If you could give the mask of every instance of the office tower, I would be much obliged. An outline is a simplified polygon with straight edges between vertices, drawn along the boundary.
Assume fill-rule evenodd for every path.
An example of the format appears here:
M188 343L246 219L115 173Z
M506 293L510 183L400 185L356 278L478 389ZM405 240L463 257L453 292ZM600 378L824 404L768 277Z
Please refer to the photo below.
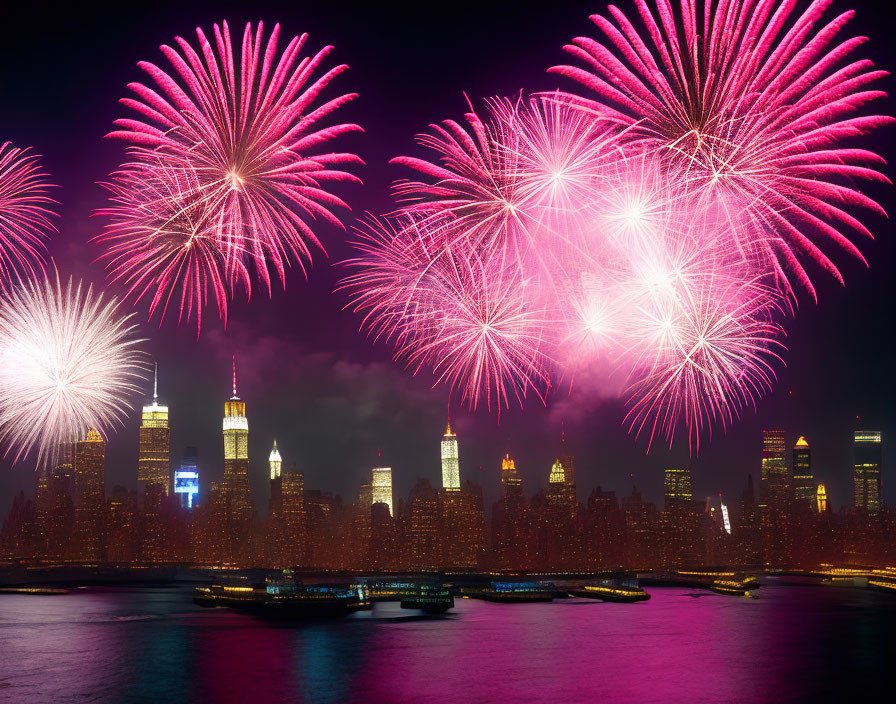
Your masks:
M439 569L440 552L439 515L439 494L425 478L418 478L409 495L409 507L408 544L410 566L412 570L430 570Z
M75 508L75 531L77 538L78 558L83 561L95 562L105 560L105 512L106 508L104 476L105 462L105 443L97 431L90 430L86 439L77 443L75 448L74 479L76 499Z
M153 404L143 407L142 420L139 433L138 482L144 494L149 485L159 485L167 496L171 482L170 467L170 445L169 412L168 407L158 404L157 385L157 364L154 375Z
M447 491L460 491L459 460L457 439L450 426L450 413L449 415L447 425L441 444L442 488Z
M175 471L174 492L180 499L180 506L190 511L197 502L199 491L198 452L196 447L185 447L180 469Z
M816 491L816 507L819 514L824 514L827 510L828 502L825 485L823 484L818 484Z
M792 451L792 467L794 498L798 505L811 508L815 500L816 486L811 467L811 458L810 447L805 438L801 436L797 441Z
M881 431L856 430L854 434L854 504L856 508L865 511L869 515L874 516L879 513L881 506Z
M699 516L693 500L690 469L669 468L664 471L664 509L662 515L663 526L661 550L661 561L663 566L679 568L693 566L697 559L697 541Z
M441 546L441 556L438 561L441 568L453 570L473 570L477 568L481 550L484 546L485 525L484 520L484 509L481 488L467 481L459 491L442 490L439 496L439 514L441 521L439 534Z
M502 488L502 496L522 496L522 481L515 466L515 462L508 452L502 460L501 482Z
M669 468L664 471L664 498L665 502L664 506L667 511L675 505L680 502L691 504L693 499L691 484L691 474L690 469Z
M550 486L559 488L565 483L565 473L564 468L560 460L558 459L552 464L548 480Z
M723 528L728 535L731 535L731 526L728 509L727 505L723 502L721 493L719 493L720 509L722 518L722 522Z
M497 566L501 569L526 569L526 543L525 539L526 519L526 502L522 494L522 483L513 458L507 453L501 463L501 498L493 505L492 518L492 542L496 552Z
M371 504L382 503L387 504L390 516L394 516L393 507L392 480L392 471L390 467L377 467L372 469L371 488Z
M136 557L138 538L138 515L137 492L127 490L124 486L117 485L112 488L108 502L107 547L107 556L109 563L126 564L134 562Z
M304 474L296 472L284 472L279 477L280 485L281 518L283 525L283 533L285 540L285 548L283 552L284 564L291 565L297 565L305 563L308 558L308 548L305 527Z
M273 480L280 476L281 470L282 459L278 449L276 439L274 442L273 448L269 456L270 475L270 479Z
M786 443L784 431L776 430L762 430L762 454L760 500L759 504L760 512L767 512L770 507L777 510L782 510L787 501L789 480L785 453Z
M233 363L233 383L232 396L225 404L225 414L223 420L224 460L224 471L222 487L233 511L247 511L251 509L249 480L248 439L248 424L246 414L246 404L237 396L235 357Z
M783 430L762 430L762 450L759 510L763 542L763 559L766 565L782 566L790 561L790 537L792 526L788 520L790 516L789 505L792 494L786 459L786 436Z

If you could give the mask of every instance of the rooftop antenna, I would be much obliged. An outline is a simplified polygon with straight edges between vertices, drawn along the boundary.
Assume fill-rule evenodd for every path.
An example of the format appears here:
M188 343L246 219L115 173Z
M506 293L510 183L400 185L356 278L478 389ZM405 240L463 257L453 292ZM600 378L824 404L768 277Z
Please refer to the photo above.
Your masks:
M232 358L233 370L233 398L237 398L236 370L235 361L235 353Z
M157 378L158 364L156 360L154 363L154 389L153 393L154 405L157 405Z

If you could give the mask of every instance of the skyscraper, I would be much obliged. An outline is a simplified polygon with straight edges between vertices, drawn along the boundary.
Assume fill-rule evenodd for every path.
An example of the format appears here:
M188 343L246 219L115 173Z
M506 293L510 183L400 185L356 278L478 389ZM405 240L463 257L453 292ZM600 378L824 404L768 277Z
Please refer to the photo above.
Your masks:
M816 505L818 513L822 514L826 512L828 503L825 484L818 484L816 491Z
M180 498L180 504L182 508L189 510L193 508L199 493L198 450L192 446L184 448L183 458L179 470L175 470L174 477L174 491Z
M74 479L76 496L75 523L79 559L87 561L100 561L105 559L105 480L104 476L105 464L105 443L97 431L90 430L85 440L77 442L75 450Z
M759 506L761 512L772 504L783 504L787 493L788 477L785 452L786 444L784 431L776 430L762 430L762 451L760 501Z
M392 471L390 467L376 467L372 469L371 488L371 504L383 503L388 506L390 516L394 516L393 507L392 480Z
M273 480L277 478L281 475L281 471L282 459L278 449L276 439L274 442L273 448L269 456L270 475L270 479Z
M450 414L449 414L446 431L441 442L441 451L442 485L444 490L449 491L460 491L459 460L457 439L450 426Z
M665 509L668 510L680 502L691 503L693 499L691 484L691 474L690 469L668 468L664 472L664 489Z
M248 438L248 423L246 415L246 404L237 396L235 357L233 367L233 383L232 396L225 404L225 412L223 420L224 458L224 473L221 487L230 500L230 505L233 510L249 510L251 505L249 481Z
M854 504L857 509L861 509L873 516L879 513L881 506L881 432L877 431L856 430L854 434Z
M759 510L763 544L763 558L766 565L784 565L789 561L789 532L791 528L787 521L789 514L788 506L791 489L786 459L786 436L783 430L762 430L762 439L761 482L759 496Z
M501 481L502 487L502 496L514 496L518 497L522 495L521 479L515 466L515 460L507 453L502 461Z
M157 364L154 376L153 404L143 407L142 420L139 433L138 482L144 494L148 486L157 485L168 495L171 482L170 465L170 445L169 412L168 407L158 404L157 387Z
M816 497L816 485L811 467L811 458L810 447L805 438L801 436L797 441L793 449L792 459L794 499L800 506L811 507Z

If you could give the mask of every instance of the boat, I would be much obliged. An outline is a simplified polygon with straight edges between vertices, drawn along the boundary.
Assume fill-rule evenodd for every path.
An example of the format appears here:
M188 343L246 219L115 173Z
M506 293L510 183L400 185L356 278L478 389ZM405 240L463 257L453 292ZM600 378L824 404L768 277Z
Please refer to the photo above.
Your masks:
M469 588L464 591L464 595L474 598L503 603L514 603L547 602L552 601L557 592L556 588L552 583L540 582L493 582L488 587Z
M361 585L306 585L293 578L289 570L285 570L282 577L268 578L265 585L260 587L243 584L224 584L197 587L194 596L194 603L206 607L225 607L259 616L288 619L310 619L343 616L370 607L366 592Z
M427 613L442 613L454 607L454 598L450 591L442 585L431 585L423 584L413 593L402 596L400 603L401 608L410 609L420 609Z
M569 595L577 597L595 599L609 602L628 603L650 600L650 595L640 588L637 580L632 579L624 580L602 579L595 582L584 584L581 588L569 589Z
M716 593L728 595L753 596L752 593L760 587L759 582L753 578L737 579L719 578L712 581L709 585L709 589Z

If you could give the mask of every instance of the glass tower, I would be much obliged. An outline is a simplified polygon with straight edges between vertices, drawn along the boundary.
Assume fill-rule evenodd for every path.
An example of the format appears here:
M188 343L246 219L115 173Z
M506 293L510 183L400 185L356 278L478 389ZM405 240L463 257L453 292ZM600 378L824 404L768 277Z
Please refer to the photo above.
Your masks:
M801 436L797 441L793 449L792 459L794 498L801 505L811 506L816 498L816 485L811 467L811 455L809 443Z
M881 431L856 430L854 434L854 504L856 508L865 510L870 515L877 515L881 507Z

